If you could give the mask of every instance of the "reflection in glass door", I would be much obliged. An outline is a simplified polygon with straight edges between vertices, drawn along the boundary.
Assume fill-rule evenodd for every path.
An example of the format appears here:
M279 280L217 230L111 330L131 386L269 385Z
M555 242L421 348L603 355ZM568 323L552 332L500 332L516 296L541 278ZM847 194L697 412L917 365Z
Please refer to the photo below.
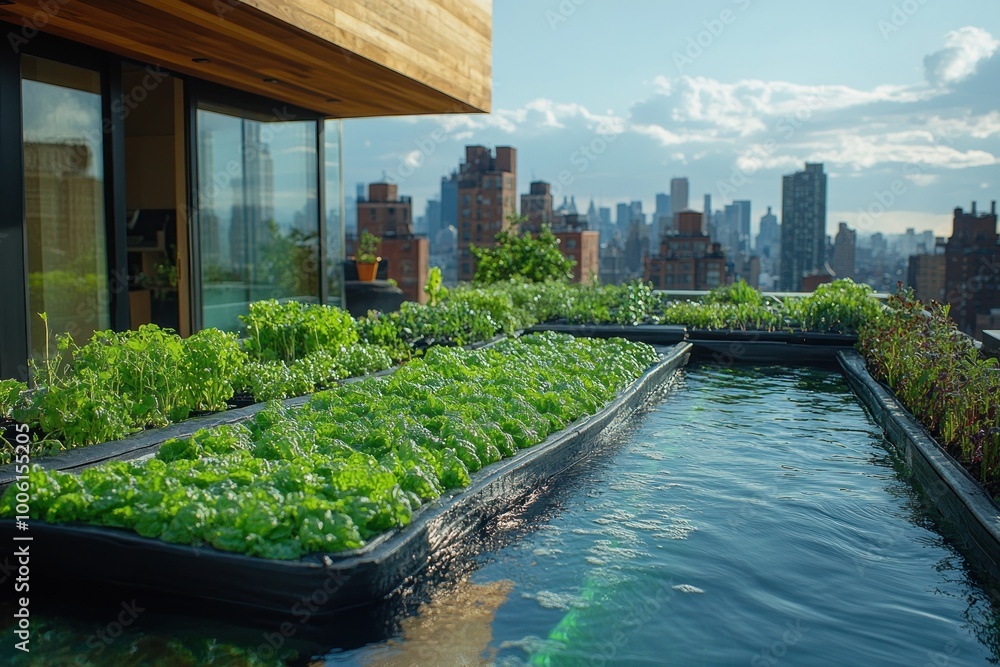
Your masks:
M45 328L37 313L47 313L49 335L70 333L78 343L84 342L95 330L109 328L108 273L106 258L101 76L98 72L25 54L22 59L23 129L25 192L25 211L27 232L31 349L33 356L46 351Z
M202 326L234 331L241 329L238 316L246 313L250 302L264 299L295 300L316 303L319 299L319 239L317 121L287 121L263 122L199 108L197 115L198 193L198 222L200 231Z

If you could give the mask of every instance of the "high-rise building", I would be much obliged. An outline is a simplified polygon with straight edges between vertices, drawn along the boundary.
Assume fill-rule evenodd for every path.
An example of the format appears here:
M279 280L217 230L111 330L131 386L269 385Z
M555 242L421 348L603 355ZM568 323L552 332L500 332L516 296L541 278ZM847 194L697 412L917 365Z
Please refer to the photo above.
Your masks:
M466 146L465 162L460 166L458 189L458 277L460 281L471 281L475 273L475 262L470 247L473 243L478 247L493 247L497 233L509 226L508 217L516 215L516 149L509 147L497 147L494 153L486 146Z
M429 198L426 203L425 210L426 232L429 238L433 238L441 228L441 202L439 199Z
M682 211L688 210L689 206L689 185L687 177L671 178L670 188L671 208L671 213L675 215Z
M776 262L779 258L781 237L780 228L777 217L772 212L772 207L768 206L767 211L760 219L760 227L755 246L756 252L759 256L772 261L772 263Z
M642 209L642 200L631 201L630 208L630 224L636 224L644 226L647 221Z
M645 258L644 279L652 282L655 289L696 290L712 289L727 282L726 258L718 243L713 243L708 235L704 233L702 212L684 211L677 215L677 228L676 233L662 237L658 255Z
M412 202L409 196L399 197L397 185L388 183L374 183L369 185L367 198L361 198L357 204L357 212L359 233L366 231L381 238L378 254L387 265L387 276L396 282L407 300L425 303L427 296L424 291L429 269L429 242L427 237L414 235L412 220ZM352 237L347 239L349 249L356 248L356 238Z
M592 197L587 212L587 217L590 228L601 233L602 226L600 216L594 201Z
M655 199L656 203L655 211L653 217L653 223L657 228L659 234L662 235L670 232L673 228L673 212L671 208L671 195L658 192Z
M724 207L724 220L721 225L717 222L715 229L716 233L716 241L720 242L727 255L734 258L737 254L748 255L750 250L749 243L751 202L747 200L737 200Z
M611 211L610 207L600 207L598 211L600 221L603 227L610 228L613 226L611 215Z
M833 254L831 265L836 278L854 278L856 271L856 248L857 234L856 230L849 229L846 222L840 222L833 246Z
M779 288L784 291L797 291L801 289L803 278L823 274L826 266L825 246L827 178L821 163L806 163L804 171L783 176L781 234L781 260Z
M628 228L632 221L631 208L628 203L618 203L616 206L616 226L621 233L627 233Z
M655 197L655 216L658 217L671 214L672 213L671 206L671 195L664 193L657 193Z
M1000 282L997 278L997 268L1000 264L1000 247L998 243L996 201L991 204L991 213L978 214L974 202L970 213L966 213L960 208L954 209L953 232L945 247L946 268L945 281L945 298L951 306L950 315L962 330L981 339L982 333L977 327L977 315L989 315L993 309L1000 308Z

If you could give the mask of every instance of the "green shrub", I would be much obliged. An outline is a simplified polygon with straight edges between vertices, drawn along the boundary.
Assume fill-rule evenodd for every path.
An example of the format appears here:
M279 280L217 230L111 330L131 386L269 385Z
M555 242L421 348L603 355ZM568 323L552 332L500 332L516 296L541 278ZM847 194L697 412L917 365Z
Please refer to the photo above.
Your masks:
M518 278L532 282L543 282L553 280L568 281L572 276L573 261L559 252L559 240L551 231L548 225L543 225L538 236L519 232L519 226L527 221L526 217L511 216L508 220L511 228L498 232L493 247L470 247L476 259L476 271L473 282L477 284L489 284Z
M870 319L878 315L882 307L878 301L873 298L874 290L866 284L856 284L850 278L837 280L831 283L819 285L814 292L805 297L786 300L785 306L787 316L791 323L805 330L838 333L856 332Z

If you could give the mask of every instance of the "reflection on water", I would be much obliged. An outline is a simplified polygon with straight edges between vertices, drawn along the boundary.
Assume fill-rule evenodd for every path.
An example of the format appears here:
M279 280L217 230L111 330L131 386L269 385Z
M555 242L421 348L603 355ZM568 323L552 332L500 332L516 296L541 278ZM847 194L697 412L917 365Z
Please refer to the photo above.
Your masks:
M354 658L366 667L407 667L440 664L441 656L447 656L452 663L472 667L493 665L496 651L489 648L492 640L492 626L496 611L509 595L514 585L512 581L501 580L479 585L467 580L436 592L431 601L420 606L417 614L402 621L399 637L362 653Z
M456 547L438 555L392 599L339 617L302 624L296 619L253 620L231 614L215 618L204 608L166 607L162 600L151 601L136 623L99 653L88 643L106 612L84 611L83 596L67 602L68 611L46 623L30 660L21 656L11 664L71 665L82 652L85 665L331 665L383 666L522 665L978 665L998 662L998 590L954 549L954 529L931 508L910 481L904 463L884 448L881 436L834 371L698 365L686 370L663 400L605 440L599 453ZM296 624L287 640L272 648L274 632L289 620ZM8 630L0 658L4 665L11 642Z

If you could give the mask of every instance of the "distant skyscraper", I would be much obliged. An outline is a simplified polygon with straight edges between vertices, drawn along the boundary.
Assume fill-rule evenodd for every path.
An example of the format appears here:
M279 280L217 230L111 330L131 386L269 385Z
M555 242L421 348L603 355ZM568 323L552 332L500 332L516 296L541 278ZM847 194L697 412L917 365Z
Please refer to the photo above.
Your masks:
M779 289L786 291L799 291L803 277L821 274L825 267L827 177L821 163L806 164L804 171L783 176L781 234L781 260Z
M600 231L601 223L599 213L592 197L587 212L587 218L589 223L590 229Z
M780 228L777 217L772 212L772 207L768 206L766 214L761 217L760 223L760 227L755 246L757 254L768 259L777 259L780 246Z
M441 230L441 213L442 209L440 200L431 198L427 200L425 209L426 229L426 233L432 238Z
M726 205L724 225L716 224L717 239L722 245L727 255L734 258L738 255L748 255L750 250L749 238L751 202L747 200L735 200L732 204Z
M836 278L854 278L856 268L855 259L857 234L856 230L849 229L846 222L840 222L837 234L835 238L831 266Z
M657 220L661 217L672 214L671 205L671 198L669 194L661 193L657 193L655 199L655 211L654 215Z
M673 230L673 212L671 209L671 198L669 194L659 193L656 196L656 207L653 216L653 223L658 229L657 233L661 236Z
M670 182L671 213L675 215L681 211L688 210L689 206L689 183L686 177L674 178Z
M625 203L618 203L616 207L616 224L618 229L622 234L626 234L628 227L631 223L631 208L629 204Z
M780 270L780 251L781 233L777 217L772 213L772 209L769 205L766 214L761 217L760 228L755 245L755 252L760 258L762 270L766 276L761 285L762 288L773 289Z
M600 221L605 227L609 227L613 224L611 216L611 211L610 207L600 207L598 212Z

